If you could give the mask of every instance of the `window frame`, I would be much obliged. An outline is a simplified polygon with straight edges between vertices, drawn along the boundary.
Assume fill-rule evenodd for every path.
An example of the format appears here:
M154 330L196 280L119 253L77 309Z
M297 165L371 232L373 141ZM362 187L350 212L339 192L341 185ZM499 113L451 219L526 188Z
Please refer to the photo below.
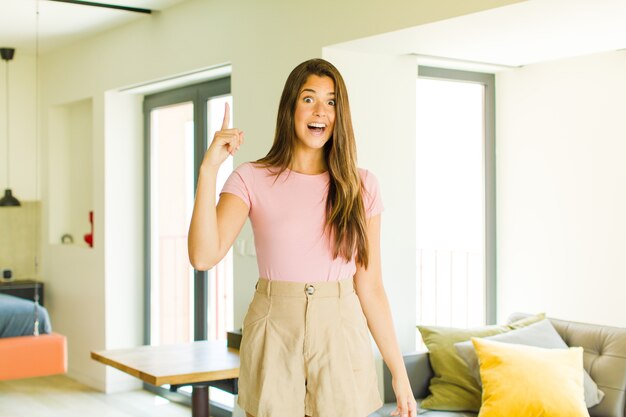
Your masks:
M485 316L486 324L495 324L497 319L497 242L496 217L497 213L496 200L496 169L495 106L495 78L494 74L435 67L419 65L418 70L418 78L476 83L483 85L485 89L484 94L484 131L483 154L484 159L485 221Z

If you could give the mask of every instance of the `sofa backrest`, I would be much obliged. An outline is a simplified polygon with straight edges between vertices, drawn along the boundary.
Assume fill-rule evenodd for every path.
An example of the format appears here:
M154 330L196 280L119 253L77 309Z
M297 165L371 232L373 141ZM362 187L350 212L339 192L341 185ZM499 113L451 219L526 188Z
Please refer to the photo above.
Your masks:
M550 318L549 319L568 346L580 346L584 348L584 366L591 377L605 394L604 399L597 405L589 409L590 415L594 417L626 417L626 329L608 326L580 323ZM521 313L514 313L508 320L512 321L528 316Z
M413 352L402 355L404 362L410 381L412 391L416 399L424 399L429 393L429 388L430 380L434 375L430 364L428 352ZM390 371L383 361L383 371L384 403L396 402L396 398L392 385L392 376Z

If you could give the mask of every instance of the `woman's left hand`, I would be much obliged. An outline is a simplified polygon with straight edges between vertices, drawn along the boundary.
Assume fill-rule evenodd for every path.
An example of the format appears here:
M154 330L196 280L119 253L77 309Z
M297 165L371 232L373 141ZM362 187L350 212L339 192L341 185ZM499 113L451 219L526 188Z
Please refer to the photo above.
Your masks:
M406 377L400 379L392 378L392 385L397 401L397 409L390 413L392 416L409 417L417 417L417 407L415 398L410 386L410 381Z

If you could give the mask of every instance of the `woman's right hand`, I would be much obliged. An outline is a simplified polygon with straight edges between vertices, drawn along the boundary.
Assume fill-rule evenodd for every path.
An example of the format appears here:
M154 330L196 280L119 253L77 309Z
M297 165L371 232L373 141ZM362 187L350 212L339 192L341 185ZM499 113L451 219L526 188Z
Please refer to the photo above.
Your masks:
M230 121L230 106L226 101L225 106L225 112L221 130L216 132L212 141L204 156L202 165L216 169L226 160L229 155L234 155L243 142L244 136L244 132L235 128L228 129Z

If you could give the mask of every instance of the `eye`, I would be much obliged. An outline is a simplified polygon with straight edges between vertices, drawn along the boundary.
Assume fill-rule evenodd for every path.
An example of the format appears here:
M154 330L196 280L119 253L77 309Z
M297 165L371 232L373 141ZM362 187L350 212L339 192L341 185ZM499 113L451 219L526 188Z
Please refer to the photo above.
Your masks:
M328 103L330 106L334 106L336 105L336 101L334 100L329 100Z
M314 100L310 97L304 97L303 101L306 103L312 103L313 101Z

